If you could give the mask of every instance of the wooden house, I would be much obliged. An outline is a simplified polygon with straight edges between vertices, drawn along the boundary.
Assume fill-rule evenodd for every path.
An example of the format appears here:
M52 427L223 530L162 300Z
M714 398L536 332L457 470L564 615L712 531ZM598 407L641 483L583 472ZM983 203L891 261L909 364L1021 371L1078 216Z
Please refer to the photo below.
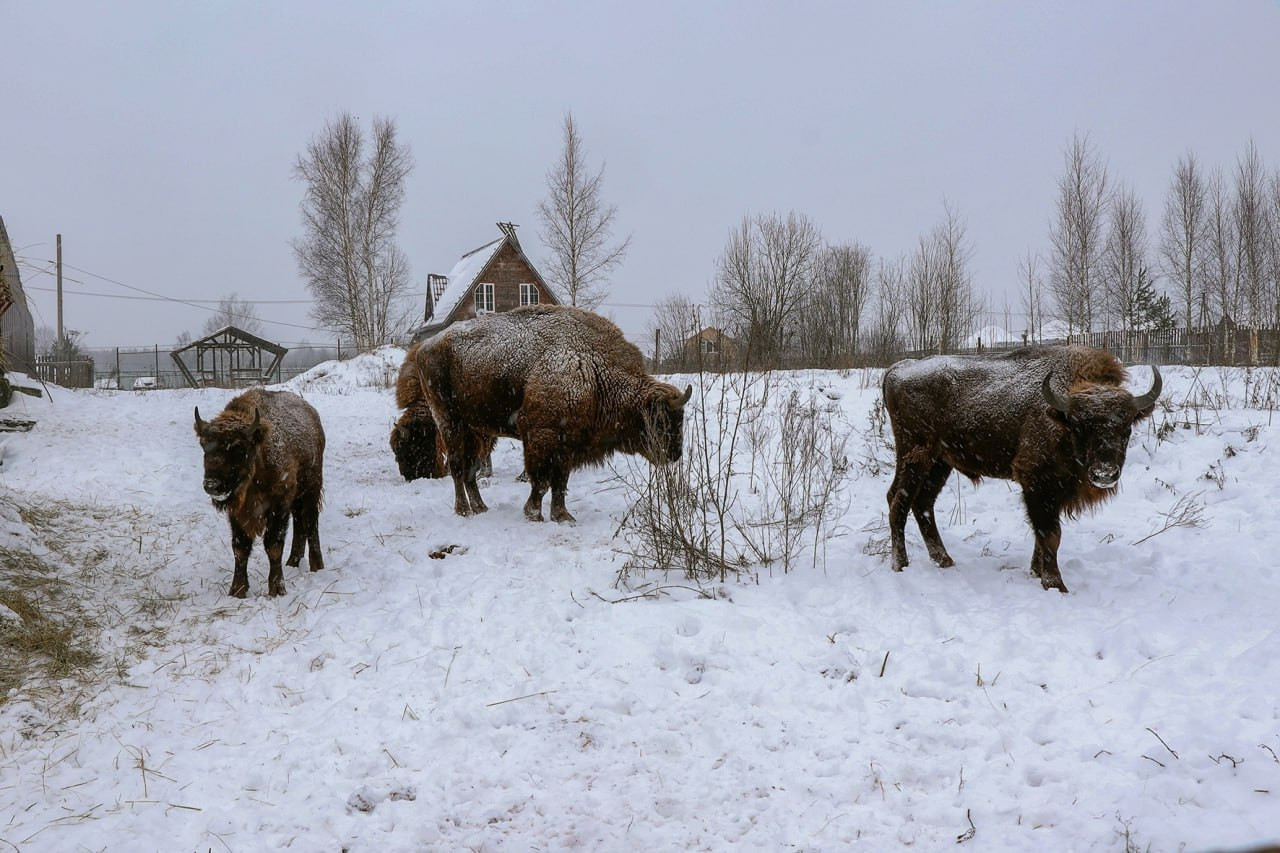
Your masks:
M739 342L727 334L721 329L716 327L706 327L686 339L684 345L683 362L692 368L700 365L717 368L736 364L739 356Z
M2 217L0 217L0 372L6 369L15 372L29 373L34 372L35 356L35 340L34 323L20 279L17 262L12 250Z
M534 304L560 304L558 300L522 249L512 223L497 223L501 236L463 255L447 275L430 274L427 281L424 323L413 336L415 341L437 333L455 322L487 314L504 312L520 306Z

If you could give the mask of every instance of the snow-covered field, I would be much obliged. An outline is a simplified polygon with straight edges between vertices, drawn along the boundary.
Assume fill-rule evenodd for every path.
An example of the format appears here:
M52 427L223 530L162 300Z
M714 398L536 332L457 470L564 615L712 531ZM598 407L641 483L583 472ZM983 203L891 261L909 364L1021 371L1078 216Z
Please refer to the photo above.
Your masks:
M1031 539L1014 486L952 480L937 511L955 569L930 564L912 521L908 526L909 569L895 575L880 554L889 472L851 465L843 530L817 566L731 579L701 598L683 577L651 577L667 589L649 598L614 584L623 562L617 530L629 497L609 468L577 472L569 484L574 526L525 522L518 445L500 441L483 516L455 518L449 480L402 482L386 443L395 404L381 381L399 365L396 349L308 373L291 383L320 411L328 436L323 573L286 569L287 596L267 598L265 556L255 549L247 601L227 597L232 561L227 526L203 493L191 408L209 418L231 397L230 391L63 391L13 404L40 420L33 432L6 435L0 472L0 537L38 549L52 535L62 552L47 554L80 588L104 671L90 692L34 684L0 703L0 849L37 850L882 850L891 848L1010 850L1201 850L1280 840L1280 529L1276 514L1279 424L1257 398L1270 377L1259 371L1165 368L1165 408L1133 438L1120 495L1095 515L1063 523L1062 572L1071 594L1044 591L1028 573ZM825 388L861 446L878 393L878 374L808 372L778 377L807 396ZM1177 504L1202 512L1202 524L1174 526L1155 535ZM14 507L40 507L45 521L33 530Z

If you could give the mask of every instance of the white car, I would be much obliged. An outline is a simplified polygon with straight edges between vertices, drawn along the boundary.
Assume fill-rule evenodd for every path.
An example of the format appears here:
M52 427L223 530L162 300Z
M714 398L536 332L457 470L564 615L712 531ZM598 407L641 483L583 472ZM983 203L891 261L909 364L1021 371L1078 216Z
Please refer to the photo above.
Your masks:
M144 376L136 379L132 386L133 390L153 390L161 387L159 380L153 376Z

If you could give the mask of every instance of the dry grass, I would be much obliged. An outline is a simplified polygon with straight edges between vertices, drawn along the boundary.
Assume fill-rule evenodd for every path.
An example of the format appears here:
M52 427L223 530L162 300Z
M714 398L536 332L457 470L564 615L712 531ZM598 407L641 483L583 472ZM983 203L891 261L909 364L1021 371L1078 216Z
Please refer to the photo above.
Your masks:
M10 519L19 518L27 530L0 551L0 601L11 613L0 611L0 704L20 699L42 706L61 717L76 715L87 697L96 694L104 681L123 680L131 665L150 649L163 645L168 628L189 596L182 587L158 582L155 576L172 554L171 541L180 537L182 523L166 522L135 509L75 504L22 497L22 506L0 494L0 507Z

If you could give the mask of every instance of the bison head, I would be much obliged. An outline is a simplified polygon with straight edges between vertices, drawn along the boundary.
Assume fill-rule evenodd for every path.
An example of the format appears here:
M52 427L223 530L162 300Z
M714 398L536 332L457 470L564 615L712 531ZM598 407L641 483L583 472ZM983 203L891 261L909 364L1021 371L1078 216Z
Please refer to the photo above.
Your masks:
M407 481L423 478L439 478L446 475L445 461L439 445L438 431L434 420L429 416L410 416L406 413L393 427L390 437L390 445L402 477Z
M645 442L639 453L652 464L663 464L677 461L681 458L683 443L683 408L692 396L692 385L688 386L684 392L668 384L655 382L650 387L644 410L644 420Z
M1051 373L1042 382L1042 391L1050 416L1066 427L1071 438L1073 459L1084 471L1089 482L1096 488L1109 489L1117 486L1124 463L1133 424L1149 416L1152 412L1162 386L1162 380L1158 369L1152 365L1153 385L1147 393L1134 398L1126 389L1105 385L1090 385L1061 397L1051 387Z
M195 407L195 428L204 456L204 470L203 487L216 506L223 507L240 488L247 483L259 449L266 437L268 426L261 423L259 412L255 409L252 424L240 419L216 419L212 422L203 421Z

